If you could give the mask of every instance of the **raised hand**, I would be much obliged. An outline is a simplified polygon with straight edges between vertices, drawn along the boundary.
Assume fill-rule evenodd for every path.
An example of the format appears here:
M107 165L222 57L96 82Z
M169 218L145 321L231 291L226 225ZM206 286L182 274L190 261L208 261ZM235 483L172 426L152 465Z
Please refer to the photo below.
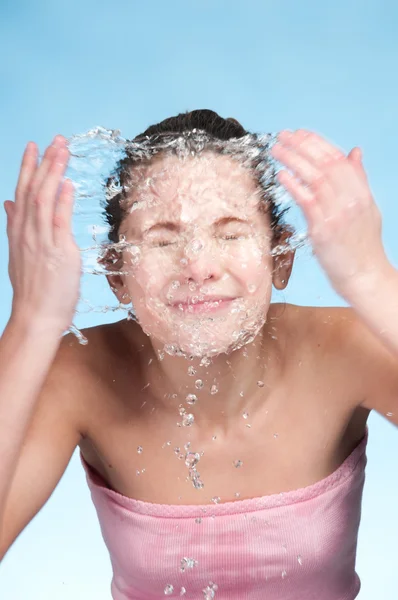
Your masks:
M381 237L381 214L373 199L362 164L360 148L354 148L347 156L340 150L316 134L305 130L299 130L295 132L283 131L278 135L278 140L272 150L273 156L290 170L280 170L278 174L279 180L303 211L308 224L308 232L315 254L330 280L335 290L349 301L360 290L370 290L380 271L391 267L385 254Z
M71 181L62 179L70 157L65 138L57 135L46 151L40 164L38 160L38 149L35 143L29 142L24 153L15 195L15 202L6 201L4 205L7 215L7 232L9 243L9 274L13 289L13 295L11 319L35 327L38 331L51 330L61 333L71 325L75 307L78 301L81 270L81 262L80 251L74 240L71 228L74 190Z

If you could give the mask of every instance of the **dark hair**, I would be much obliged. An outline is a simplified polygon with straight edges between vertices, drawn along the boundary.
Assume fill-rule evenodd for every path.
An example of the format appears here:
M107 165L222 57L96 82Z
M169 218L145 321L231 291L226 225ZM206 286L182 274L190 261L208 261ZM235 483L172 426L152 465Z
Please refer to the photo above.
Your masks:
M168 135L177 137L181 134L195 129L203 131L214 138L225 141L236 138L242 138L248 133L237 120L230 118L224 119L215 112L207 109L201 109L185 113L181 113L176 116L168 118L147 128L144 132L135 137L133 142L138 142L152 136ZM110 241L117 243L119 239L119 228L126 214L122 201L125 197L123 187L129 180L133 165L137 165L137 160L134 160L128 155L120 160L113 174L106 182L106 188L109 189L116 177L123 189L107 200L104 211L106 220L110 226L108 236ZM284 230L290 230L283 222L283 217L288 208L282 210L276 205L274 196L275 176L272 181L265 188L263 184L264 208L270 213L271 227L274 233L274 242L279 240Z

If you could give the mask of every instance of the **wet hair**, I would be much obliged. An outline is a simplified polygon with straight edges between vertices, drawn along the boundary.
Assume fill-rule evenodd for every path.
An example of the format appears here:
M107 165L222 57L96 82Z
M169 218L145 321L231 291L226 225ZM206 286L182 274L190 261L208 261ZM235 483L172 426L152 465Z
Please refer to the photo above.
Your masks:
M235 118L223 118L213 111L206 109L200 109L170 117L149 127L142 133L136 136L132 142L144 142L150 139L152 147L161 146L165 136L177 138L183 134L197 130L204 132L212 139L226 141L241 138L249 134ZM125 158L119 161L115 170L106 183L106 189L110 190L117 180L119 187L119 191L108 195L104 210L104 216L110 227L108 235L109 241L115 243L119 242L119 229L122 221L127 214L127 208L125 200L127 195L124 188L130 183L132 169L142 163L148 162L148 158L143 155L142 160L137 160L137 156L133 157L127 149ZM274 238L274 242L278 243L283 233L290 228L283 223L283 217L289 208L281 209L275 201L276 178L275 171L272 171L272 177L265 183L259 181L262 190L263 206L265 211L269 213Z

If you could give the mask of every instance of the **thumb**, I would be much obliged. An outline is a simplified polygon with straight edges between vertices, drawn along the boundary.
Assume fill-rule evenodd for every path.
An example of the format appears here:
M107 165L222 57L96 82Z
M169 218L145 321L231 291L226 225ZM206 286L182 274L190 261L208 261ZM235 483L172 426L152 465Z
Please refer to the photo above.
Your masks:
M11 205L15 204L12 201L8 200L6 200L3 204L4 208L8 218L12 217L13 209Z
M354 147L350 152L348 155L348 159L352 161L352 162L361 163L362 161L362 152L360 148L358 147Z
M3 203L3 204L7 217L7 228L6 226L7 231L7 235L10 236L14 211L15 205L14 207L14 202L8 200Z
M367 175L365 170L363 166L362 157L362 152L360 148L358 147L354 147L350 152L347 157L350 161L358 170L361 175L366 179L367 179Z

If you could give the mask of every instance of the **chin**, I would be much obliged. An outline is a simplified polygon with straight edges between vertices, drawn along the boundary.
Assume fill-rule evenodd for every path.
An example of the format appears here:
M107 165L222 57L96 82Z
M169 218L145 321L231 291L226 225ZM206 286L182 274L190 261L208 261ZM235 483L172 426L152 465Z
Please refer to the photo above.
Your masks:
M215 330L214 323L212 330L206 327L203 331L194 330L195 336L182 332L180 336L175 336L176 331L163 332L163 335L156 335L154 331L150 336L157 340L167 354L174 356L193 357L197 358L208 357L214 357L223 354L230 354L248 344L253 342L262 329L266 319L263 318L246 324L241 324L239 329L229 327L227 331Z
M151 314L146 314L144 319L139 322L144 332L159 346L161 351L174 356L196 357L215 356L222 354L229 354L250 343L255 339L261 330L266 320L264 307L257 303L234 314L228 313L198 317L197 315L172 315L166 310L162 315L151 310Z

